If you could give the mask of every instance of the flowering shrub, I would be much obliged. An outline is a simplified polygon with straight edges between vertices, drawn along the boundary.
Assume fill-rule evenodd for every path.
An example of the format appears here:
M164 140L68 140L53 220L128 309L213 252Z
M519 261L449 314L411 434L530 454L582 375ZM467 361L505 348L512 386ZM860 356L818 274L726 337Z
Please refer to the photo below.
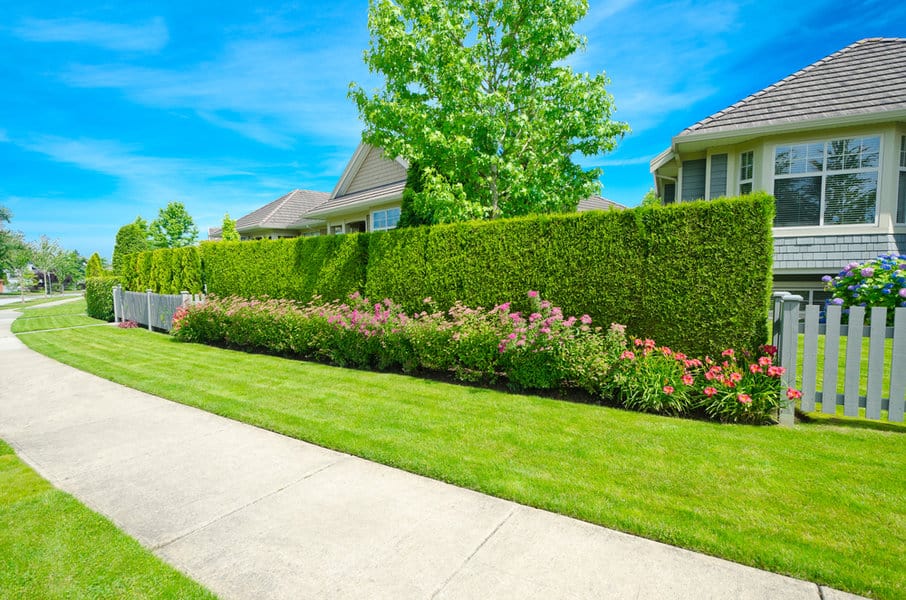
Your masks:
M875 259L862 263L850 262L835 276L826 276L822 277L827 289L832 295L827 304L841 305L845 309L854 306L895 308L896 307L906 307L906 255L882 255ZM888 325L893 323L893 311L888 311Z
M627 408L649 412L673 414L683 414L699 408L711 418L725 422L765 423L780 408L782 401L780 394L780 377L785 370L773 363L776 350L773 346L763 346L758 354L738 353L732 349L724 350L718 361L706 356L704 360L689 357L665 347L658 347L653 340L634 339L632 347L621 354L621 365L616 377L620 400ZM792 388L787 395L789 401L799 398L802 393Z
M328 362L342 366L450 373L456 379L473 382L492 382L503 376L511 385L523 389L577 388L604 399L617 399L628 409L682 416L697 411L724 422L764 423L779 406L781 368L773 364L774 349L766 346L757 356L726 350L718 360L692 358L647 340L628 340L623 325L613 324L607 330L593 326L590 316L564 316L562 309L541 298L537 292L528 293L529 313L512 311L508 302L489 309L467 307L458 302L447 311L437 310L431 298L425 298L422 311L409 315L388 298L377 304L355 293L345 301L322 302L317 298L305 305L289 300L208 297L205 303L181 307L174 315L172 333L179 340L220 345Z
M120 321L122 322L117 323L117 327L125 329L136 328L138 327L138 323L132 320Z

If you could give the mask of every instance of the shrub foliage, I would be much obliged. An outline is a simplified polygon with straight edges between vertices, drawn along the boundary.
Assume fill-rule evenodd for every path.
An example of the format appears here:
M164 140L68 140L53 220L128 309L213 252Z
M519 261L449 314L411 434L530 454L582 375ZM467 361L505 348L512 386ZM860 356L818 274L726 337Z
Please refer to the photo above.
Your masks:
M114 320L114 312L112 291L115 285L121 285L121 279L117 277L88 277L86 280L86 301L87 307L86 312L90 317L111 322Z
M766 310L771 287L773 199L764 193L740 198L614 211L408 228L388 232L269 241L203 243L200 250L206 291L222 296L286 298L306 302L317 296L332 301L357 291L372 298L393 298L406 311L421 310L424 297L431 297L439 310L448 310L458 302L471 307L500 305L535 289L568 314L588 314L598 323L624 322L630 334L655 340L685 353L703 355L731 347L755 349L766 339ZM162 289L168 282L163 266L153 273L151 252L129 258L125 284L129 290ZM513 309L527 310L527 301L521 300Z

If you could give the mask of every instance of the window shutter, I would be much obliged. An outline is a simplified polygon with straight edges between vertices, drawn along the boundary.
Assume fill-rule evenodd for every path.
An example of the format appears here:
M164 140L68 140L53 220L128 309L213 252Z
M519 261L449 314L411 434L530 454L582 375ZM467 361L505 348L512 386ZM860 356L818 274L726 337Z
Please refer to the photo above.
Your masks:
M682 188L681 201L693 201L705 198L705 183L706 159L683 161Z
M728 154L711 155L710 190L709 200L727 195L727 176Z

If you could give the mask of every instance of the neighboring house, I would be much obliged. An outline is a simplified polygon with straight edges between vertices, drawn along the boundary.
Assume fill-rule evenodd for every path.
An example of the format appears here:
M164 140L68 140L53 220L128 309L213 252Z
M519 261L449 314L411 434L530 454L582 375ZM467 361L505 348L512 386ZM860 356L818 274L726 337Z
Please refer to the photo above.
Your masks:
M874 39L861 40L689 127L673 138L671 147L653 159L650 166L659 196L665 204L766 190L777 198L774 226L774 287L801 293L814 303L824 299L820 276L835 273L848 262L866 260L881 254L906 254L906 39Z
M302 235L337 234L388 230L396 227L400 217L402 195L405 185L408 164L403 158L389 159L381 149L363 143L358 146L331 194L297 190L237 220L237 228L243 240L248 239L295 237ZM625 207L599 196L594 196L579 202L577 211L621 209ZM208 239L220 239L221 228L211 228Z
M322 192L297 189L236 220L236 228L242 240L288 238L326 233L324 220L301 218L311 209L322 204L329 198L329 194ZM210 240L219 240L222 232L220 228L210 228L208 234Z

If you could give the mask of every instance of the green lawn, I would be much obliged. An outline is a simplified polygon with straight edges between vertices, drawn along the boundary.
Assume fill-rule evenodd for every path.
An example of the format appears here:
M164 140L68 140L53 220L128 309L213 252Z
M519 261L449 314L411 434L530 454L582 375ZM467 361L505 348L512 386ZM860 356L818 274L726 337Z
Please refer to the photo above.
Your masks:
M16 457L11 448L0 440L0 598L9 600L27 598L58 599L189 598L214 598L212 594L163 562L120 531L106 519L88 509L66 493L57 490Z
M78 300L55 306L43 308L30 308L23 311L23 315L15 320L12 324L11 329L13 333L22 333L45 330L90 325L101 325L105 322L85 316L86 302L84 298Z
M886 598L906 598L906 504L906 437L901 433L840 426L823 420L794 428L735 426L662 417L389 374L370 373L176 342L148 331L99 327L30 334L20 338L30 347L56 359L131 387L318 444L459 485L657 540L858 593Z

